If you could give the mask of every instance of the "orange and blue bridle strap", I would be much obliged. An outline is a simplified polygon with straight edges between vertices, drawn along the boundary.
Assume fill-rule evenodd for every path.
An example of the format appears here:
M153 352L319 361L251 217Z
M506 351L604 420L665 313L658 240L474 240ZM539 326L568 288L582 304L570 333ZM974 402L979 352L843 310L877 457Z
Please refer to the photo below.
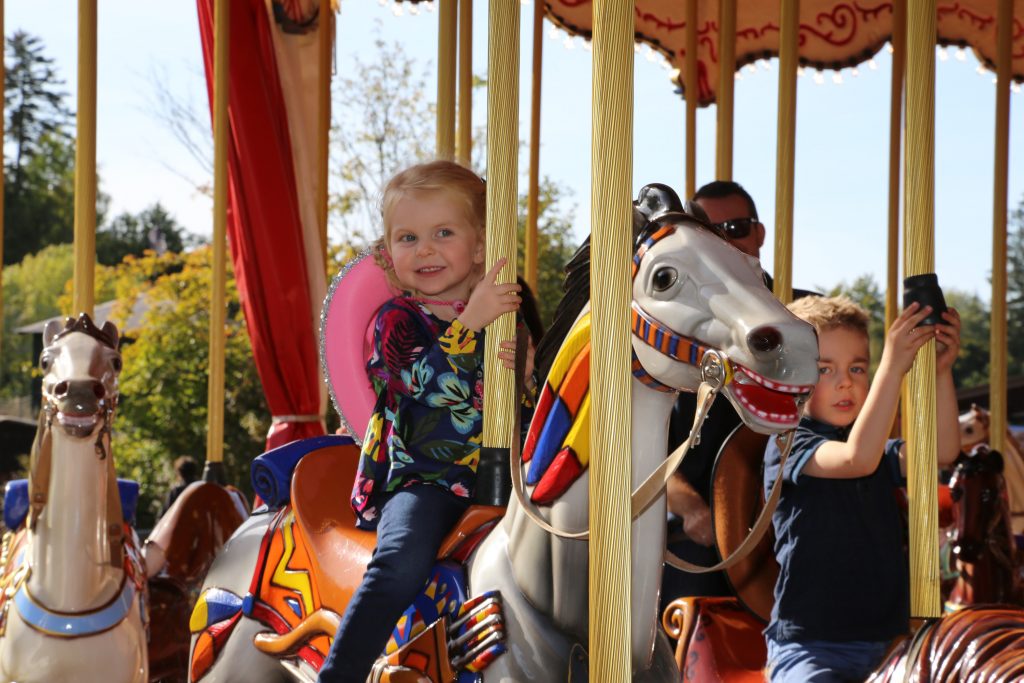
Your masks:
M711 348L692 338L680 334L649 317L634 300L631 307L631 325L633 334L656 350L674 360L700 368L705 355ZM636 250L633 259L632 275L635 280L641 260L657 242L675 232L677 227L664 224L643 241ZM672 392L676 390L662 383L645 371L634 351L632 358L632 375L648 387L664 392ZM725 375L723 386L732 380L732 365L726 361L724 369Z

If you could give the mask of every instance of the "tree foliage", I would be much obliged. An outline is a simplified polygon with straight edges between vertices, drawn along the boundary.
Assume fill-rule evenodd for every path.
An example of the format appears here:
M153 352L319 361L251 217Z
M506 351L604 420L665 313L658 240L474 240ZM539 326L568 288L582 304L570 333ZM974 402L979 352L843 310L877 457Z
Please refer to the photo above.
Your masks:
M179 253L195 241L162 205L158 202L137 214L125 212L114 218L110 223L99 230L96 236L97 262L106 265L116 265L129 255L138 257L143 255L146 250L152 250L159 254L170 252Z
M139 327L124 330L121 400L114 428L114 446L120 474L141 482L144 496L140 509L140 526L148 525L173 477L171 462L184 453L203 461L206 451L210 292L212 248L204 247L185 254L147 252L142 258L128 257L117 269L116 287L119 303L114 315L123 324L134 301L141 296L148 307ZM228 480L251 493L248 470L250 461L262 452L270 419L255 366L236 285L229 267L227 291L224 427L224 462Z
M568 202L568 190L545 177L539 184L538 201L538 280L535 295L545 327L551 322L555 309L563 294L564 267L576 248L572 230L574 211L564 205ZM518 246L520 255L519 274L523 274L525 251L527 196L523 195L519 197Z

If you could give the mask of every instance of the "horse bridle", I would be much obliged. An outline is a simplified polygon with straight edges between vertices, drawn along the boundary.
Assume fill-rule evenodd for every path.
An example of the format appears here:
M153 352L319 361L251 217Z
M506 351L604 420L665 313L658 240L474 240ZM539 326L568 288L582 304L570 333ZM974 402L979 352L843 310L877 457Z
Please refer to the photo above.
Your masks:
M688 437L631 493L631 520L636 520L658 497L678 468L687 452L700 441L700 432L711 406L719 391L733 380L733 365L725 353L679 333L653 319L634 301L631 306L633 335L673 360L693 366L700 370L701 382L697 391L697 407ZM666 563L690 573L707 573L724 570L741 561L757 544L767 529L780 495L782 479L781 473L774 483L765 505L744 541L724 560L710 567L696 565L683 560L667 549L665 555ZM511 440L510 459L513 490L521 507L531 521L552 535L565 539L584 540L589 539L589 528L579 532L569 532L555 527L541 517L525 494L522 480L518 426ZM641 233L638 246L633 256L632 277L635 281L643 258L655 244L676 232L676 226L671 224L654 224L655 230L649 234ZM643 367L634 351L632 355L632 375L647 386L666 393L679 393L649 374ZM781 455L779 468L780 474L791 450L795 430L791 430L782 437L780 445Z

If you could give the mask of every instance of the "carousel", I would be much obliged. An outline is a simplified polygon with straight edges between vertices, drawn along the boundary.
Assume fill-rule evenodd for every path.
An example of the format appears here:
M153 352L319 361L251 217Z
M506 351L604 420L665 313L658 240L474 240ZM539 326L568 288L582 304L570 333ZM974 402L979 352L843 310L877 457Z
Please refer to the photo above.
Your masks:
M935 44L969 47L997 74L990 411L961 417L962 454L948 486L936 481L935 343L927 344L904 383L901 431L907 442L911 613L915 626L871 680L1019 680L1024 674L1024 611L1017 534L1024 511L1024 462L1006 422L1006 243L1010 82L1024 80L1024 3L1011 0L848 2L837 0L533 1L533 78L525 280L536 285L541 37L545 19L593 43L592 224L588 244L577 253L548 346L555 350L523 445L516 410L522 376L493 362L485 366L485 411L477 498L443 544L424 590L401 616L370 677L375 681L714 681L765 681L764 627L776 569L767 530L780 486L762 497L759 470L767 439L778 439L784 455L818 375L815 331L790 313L797 69L851 67L892 45L887 325L898 315L899 277L934 271L934 116ZM211 288L209 416L205 481L191 485L142 544L131 524L138 485L118 479L109 434L116 429L120 359L116 326L94 324L96 0L80 0L74 305L77 316L46 330L41 364L44 400L27 480L7 485L0 564L0 681L314 681L377 542L345 504L364 439L378 437L370 418L374 397L364 370L375 311L395 293L369 251L331 278L326 269L331 62L338 6L329 0L197 0L214 134L214 278ZM733 74L746 63L779 57L774 293L762 286L761 271L679 197L695 194L697 107L716 105L715 180L732 180ZM520 5L512 0L488 6L487 267L507 258L500 282L516 279ZM230 250L255 359L273 419L265 453L252 462L253 506L223 479L224 268ZM712 402L720 394L734 406L744 426L718 457L732 459L714 482L718 565L700 568L666 553L666 483L694 445ZM632 195L633 41L649 44L671 63L686 106L685 193L654 183ZM437 158L470 162L472 1L438 0ZM665 562L695 572L725 569L737 595L725 598L680 597L661 613L658 594ZM676 396L696 392L698 408L686 442L669 452L667 424ZM486 355L516 332L512 314L488 326ZM325 434L328 406L340 412L345 434ZM940 549L940 516L946 528L946 562Z

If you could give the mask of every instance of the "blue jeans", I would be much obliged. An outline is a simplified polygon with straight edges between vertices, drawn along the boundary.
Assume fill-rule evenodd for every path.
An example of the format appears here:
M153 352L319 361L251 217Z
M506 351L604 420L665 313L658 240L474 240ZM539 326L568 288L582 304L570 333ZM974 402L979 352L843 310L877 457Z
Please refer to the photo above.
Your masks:
M844 683L854 681L861 683L880 665L890 645L887 641L879 642L856 641L844 642L818 641L798 641L778 642L769 637L767 641L767 654L769 678L771 683Z
M364 683L376 659L382 654L398 619L423 589L435 562L437 552L444 538L468 507L469 501L455 496L445 489L433 485L421 484L397 490L383 505L377 531L377 545L362 581L347 607L329 653L319 673L319 683Z

